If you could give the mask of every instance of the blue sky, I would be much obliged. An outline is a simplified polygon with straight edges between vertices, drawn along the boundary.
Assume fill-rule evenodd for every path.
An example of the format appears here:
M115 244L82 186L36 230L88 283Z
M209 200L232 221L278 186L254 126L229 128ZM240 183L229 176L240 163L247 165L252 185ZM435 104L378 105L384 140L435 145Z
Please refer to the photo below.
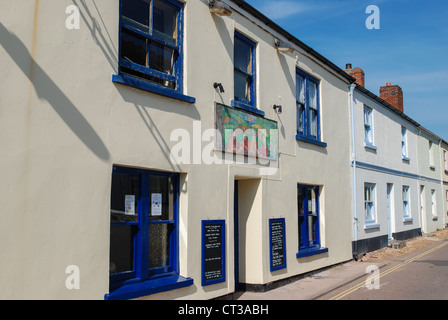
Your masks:
M379 96L379 88L389 82L400 86L404 93L404 113L448 142L448 0L278 0L246 0L253 6L279 25L344 70L346 63L351 63L353 67L361 67L366 75L366 88ZM380 29L366 29L366 19L371 15L366 13L366 8L370 5L376 5L380 10Z

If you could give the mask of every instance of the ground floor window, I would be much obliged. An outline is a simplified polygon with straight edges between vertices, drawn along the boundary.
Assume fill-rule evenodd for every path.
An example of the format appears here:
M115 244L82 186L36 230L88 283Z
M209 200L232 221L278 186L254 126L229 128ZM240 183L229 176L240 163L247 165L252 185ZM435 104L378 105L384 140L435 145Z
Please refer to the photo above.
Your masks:
M319 217L320 213L319 203L320 189L318 186L302 185L299 184L297 188L298 213L299 231L299 252L297 256L300 257L320 253L321 249Z
M110 256L109 260L110 288L111 292L129 283L142 282L156 278L172 276L178 274L178 235L177 226L179 202L179 175L175 173L160 172L114 166L112 172L110 215Z

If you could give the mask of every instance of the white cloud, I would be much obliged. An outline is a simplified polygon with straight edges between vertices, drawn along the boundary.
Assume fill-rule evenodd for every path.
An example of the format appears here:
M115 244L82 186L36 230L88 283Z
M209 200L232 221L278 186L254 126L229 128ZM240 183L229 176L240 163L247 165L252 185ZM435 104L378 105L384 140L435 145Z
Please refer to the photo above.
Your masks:
M271 1L262 1L261 4L257 3L257 7L259 11L263 13L271 19L274 20L286 18L298 13L306 11L310 8L306 5L297 1L290 1L286 0L276 1Z

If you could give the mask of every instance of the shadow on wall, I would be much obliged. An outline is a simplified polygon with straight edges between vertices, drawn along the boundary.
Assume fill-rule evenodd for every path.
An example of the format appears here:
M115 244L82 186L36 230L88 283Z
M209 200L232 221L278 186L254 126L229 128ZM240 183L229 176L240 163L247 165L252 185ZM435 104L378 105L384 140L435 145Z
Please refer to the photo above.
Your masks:
M74 105L38 64L37 64L24 44L18 37L7 30L4 25L0 23L0 44L11 58L28 78L32 84L39 99L46 100L65 123L80 140L99 158L103 160L108 160L110 155L104 143L92 127ZM33 72L29 72L29 65L33 65Z

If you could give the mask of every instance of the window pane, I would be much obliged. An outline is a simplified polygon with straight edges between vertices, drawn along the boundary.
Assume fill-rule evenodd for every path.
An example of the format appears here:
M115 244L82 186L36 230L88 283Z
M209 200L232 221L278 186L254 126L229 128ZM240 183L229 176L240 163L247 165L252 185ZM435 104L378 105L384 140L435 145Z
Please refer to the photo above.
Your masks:
M304 106L299 104L298 106L297 104L297 129L299 133L304 133L305 129L305 108Z
M176 57L176 52L173 50L160 44L151 41L149 51L149 68L171 75L174 75L174 65Z
M150 214L150 221L159 220L173 220L174 218L173 212L174 204L174 184L173 179L169 177L155 176L151 176L150 181L150 199L151 203ZM158 203L160 199L162 203Z
M300 188L298 190L298 207L299 215L303 215L304 214L303 203L304 197L303 190L304 189Z
M111 223L138 222L138 208L139 186L139 175L113 174L112 177L111 200Z
M373 144L372 133L371 127L366 125L365 128L365 141L368 143Z
M251 80L250 78L237 71L235 71L234 76L234 93L236 98L243 99L250 102L251 100L250 90Z
M308 219L308 239L311 243L309 244L314 244L315 239L316 240L315 230L317 220L317 216L309 216Z
M131 33L127 30L123 29L121 37L121 59L123 59L143 66L147 66L147 42L145 38Z
M250 74L252 74L252 47L247 44L241 40L239 38L235 37L234 57L234 66Z
M150 224L149 231L149 269L160 267L170 266L170 224L162 224Z
M313 109L309 109L309 133L311 137L317 138L318 134L318 120L317 111Z
M317 110L317 84L311 81L308 81L308 87L307 85L308 93L309 107L314 109Z
M128 23L135 27L147 32L149 31L149 20L150 22L149 15L150 9L149 0L122 0L122 15L126 23Z
M177 9L166 4L159 0L154 0L153 11L153 21L154 35L170 44L175 45L177 37L177 19L178 11Z
M301 104L305 104L305 79L303 76L297 75L296 92L296 97L297 101L301 103Z
M136 231L136 226L126 226L111 226L110 235L110 274L118 273L133 270L134 252L134 238Z

